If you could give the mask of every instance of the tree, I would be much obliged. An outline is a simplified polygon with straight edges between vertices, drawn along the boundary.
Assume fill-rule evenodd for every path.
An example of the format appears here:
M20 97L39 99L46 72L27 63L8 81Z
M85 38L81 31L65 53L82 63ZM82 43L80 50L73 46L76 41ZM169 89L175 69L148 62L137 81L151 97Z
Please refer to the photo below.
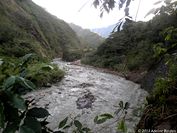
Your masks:
M93 4L95 7L95 8L99 7L100 9L100 17L102 17L104 12L106 11L108 13L116 7L116 4L118 4L118 8L121 9L122 9L125 4L124 13L125 11L125 16L129 16L129 6L132 0L117 0L119 1L111 0L94 0Z
M100 17L102 17L104 12L107 12L108 13L116 7L116 4L118 4L118 8L120 9L124 8L125 16L130 17L129 14L129 6L133 0L94 0L93 3L93 4L95 7L95 8L99 7L100 11ZM158 5L158 8L154 8L148 12L146 16L153 13L153 14L157 15L156 14L167 11L169 12L173 12L177 7L176 8L177 4L177 0L160 0L156 2L155 1L154 5Z
M153 4L159 7L155 8L153 8L147 13L145 17L151 14L157 15L160 14L165 13L170 14L174 13L174 12L177 8L177 0L160 0L156 2Z
M100 17L103 17L104 12L106 12L108 13L113 10L116 6L117 3L119 9L120 9L124 8L125 16L119 20L117 24L113 30L113 32L117 30L118 31L120 31L121 30L123 26L126 21L132 21L132 17L129 14L129 7L131 3L134 0L94 0L93 2L93 6L94 4L95 8L98 8L99 6L100 13ZM176 10L177 6L177 0L160 0L156 2L155 1L154 5L159 5L159 7L158 8L154 8L149 11L146 15L145 17L151 14L157 15L162 13L166 13L170 14L174 12ZM138 9L136 14L137 14L139 9L141 0L139 0L139 2ZM136 22L136 18L135 16L135 20Z
M104 12L107 12L108 13L116 7L116 3L118 6L119 10L123 8L124 8L125 16L119 20L114 29L113 28L113 32L117 30L118 31L120 31L121 30L123 25L126 21L130 21L131 20L132 22L132 18L129 14L129 6L132 0L116 0L118 1L112 0L94 0L93 3L94 7L97 8L99 7L100 13L100 17L103 17Z

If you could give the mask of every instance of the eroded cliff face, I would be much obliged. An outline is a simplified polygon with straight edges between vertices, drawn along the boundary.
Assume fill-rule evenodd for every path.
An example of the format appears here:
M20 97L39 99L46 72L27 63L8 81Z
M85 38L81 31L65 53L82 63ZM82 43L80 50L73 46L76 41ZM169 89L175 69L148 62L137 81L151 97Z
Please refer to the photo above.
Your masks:
M136 133L138 133L147 130L145 131L151 132L156 131L161 132L176 132L177 130L177 88L176 90L177 85L176 78L176 74L174 70L172 71L170 70L171 68L176 69L177 67L175 64L177 63L174 59L174 61L171 66L169 66L169 62L163 58L162 58L154 64L152 66L146 74L141 80L141 84L142 88L149 92L151 94L146 98L147 102L144 112L136 128ZM175 57L176 53L176 51L174 47L173 51L169 57L174 55Z
M141 78L140 81L139 81L143 89L144 89L149 92L152 92L153 90L154 85L155 81L158 77L164 77L166 76L168 72L168 68L167 65L166 65L164 60L163 59L157 62L157 63L152 65L151 67L144 76L144 77Z

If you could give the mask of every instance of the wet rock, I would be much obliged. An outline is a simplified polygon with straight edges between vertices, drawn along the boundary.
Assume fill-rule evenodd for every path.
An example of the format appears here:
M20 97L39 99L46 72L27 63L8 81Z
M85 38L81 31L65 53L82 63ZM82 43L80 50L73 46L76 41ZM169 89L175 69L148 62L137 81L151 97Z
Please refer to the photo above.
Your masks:
M48 83L43 86L45 87L51 87L53 85L49 83Z
M82 83L77 86L76 87L84 88L89 87L95 86L93 84L87 83Z
M84 94L84 96L78 98L76 102L77 106L77 109L81 109L85 108L89 109L87 108L92 108L92 104L96 99L92 93L91 92L87 92L89 93Z
M153 65L152 64L153 68L150 68L148 72L146 74L141 80L140 85L141 83L142 88L149 92L151 92L154 85L155 81L158 77L165 77L167 74L168 69L166 63L166 61L162 60L160 60L160 61Z

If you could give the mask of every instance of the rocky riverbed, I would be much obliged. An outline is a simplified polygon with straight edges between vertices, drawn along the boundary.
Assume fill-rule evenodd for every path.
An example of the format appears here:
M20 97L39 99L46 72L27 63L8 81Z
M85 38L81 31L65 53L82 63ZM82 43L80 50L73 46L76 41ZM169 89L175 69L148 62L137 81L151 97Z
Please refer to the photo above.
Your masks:
M110 113L114 114L120 101L129 102L131 107L128 110L128 114L126 118L126 123L128 127L129 132L133 133L135 125L138 123L140 117L143 104L148 93L145 90L141 89L139 85L113 74L105 73L90 67L74 65L73 64L64 62L59 59L55 59L52 61L67 72L63 80L59 83L54 84L50 87L33 92L29 93L25 96L28 99L34 99L35 106L39 107L43 107L47 109L51 115L47 120L51 122L48 126L52 129L57 129L59 122L64 118L69 115L75 116L79 115L78 119L86 126L92 129L93 133L116 133L116 122L114 122L117 118L110 120L103 124L99 125L95 125L93 121L95 116L104 113ZM69 129L67 132L71 132Z

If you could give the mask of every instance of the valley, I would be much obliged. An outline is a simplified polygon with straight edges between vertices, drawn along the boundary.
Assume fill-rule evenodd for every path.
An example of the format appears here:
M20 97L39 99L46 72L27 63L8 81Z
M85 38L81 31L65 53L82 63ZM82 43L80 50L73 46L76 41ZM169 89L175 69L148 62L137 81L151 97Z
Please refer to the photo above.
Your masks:
M148 14L154 14L153 18L147 22L141 21L135 21L125 14L125 19L120 19L117 29L121 26L121 30L117 30L109 35L110 31L114 26L112 25L106 28L96 29L85 29L72 23L68 23L51 14L45 9L37 5L31 0L0 0L0 132L5 133L75 133L135 133L144 132L144 129L153 130L169 130L177 131L177 28L177 1L163 0L155 4L165 3L162 7L152 9ZM104 9L107 13L114 8L114 3L109 2L101 8L102 14ZM127 2L126 7L127 9L131 1L127 0L119 2L120 9ZM103 0L103 3L99 3L100 0L94 0L93 5L96 7L109 1ZM92 32L103 33L102 36ZM118 72L122 77L118 76Z

